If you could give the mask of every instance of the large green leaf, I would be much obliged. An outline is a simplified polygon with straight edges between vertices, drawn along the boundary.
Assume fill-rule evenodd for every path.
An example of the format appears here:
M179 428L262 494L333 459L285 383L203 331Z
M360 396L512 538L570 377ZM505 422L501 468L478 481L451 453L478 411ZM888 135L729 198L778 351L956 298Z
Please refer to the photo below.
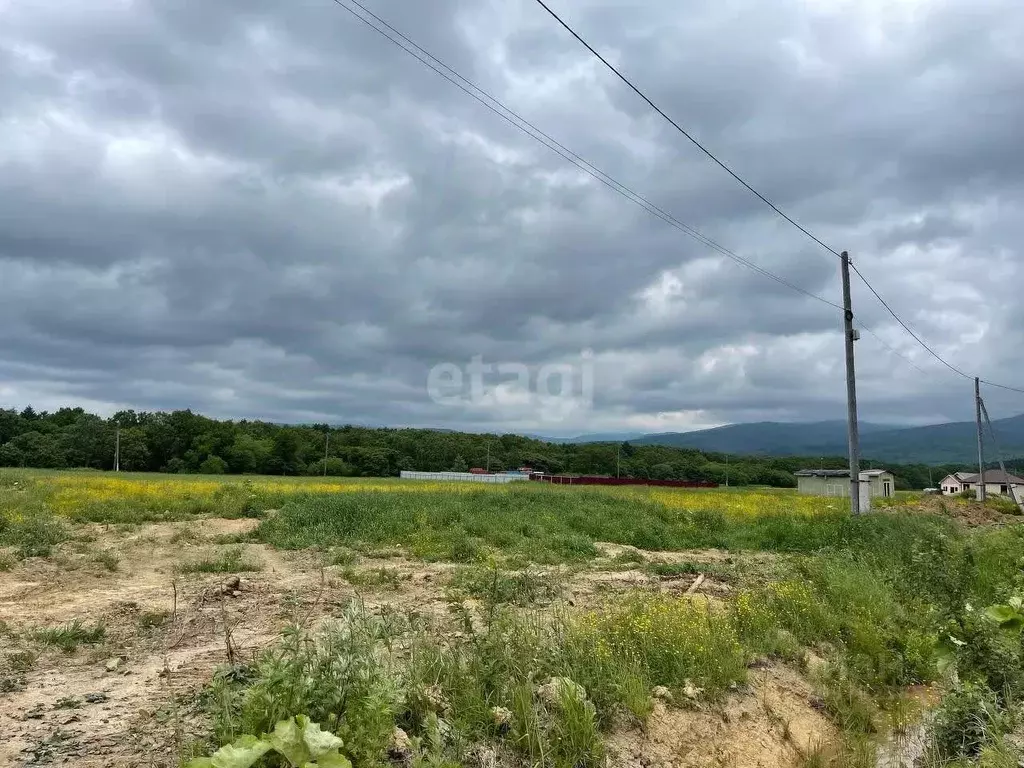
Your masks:
M301 730L303 740L313 759L318 759L330 752L339 750L343 744L342 739L328 732L322 730L317 723L310 722L307 716L298 715L295 719Z
M1024 626L1024 616L1010 605L999 604L988 607L985 611L986 616L1000 625L1001 628L1009 630L1017 630Z
M351 762L344 756L339 753L335 752L330 754L324 754L315 763L308 763L303 768L352 768Z
M292 766L302 766L314 759L305 743L302 730L295 717L277 723L273 732L270 736L270 741L274 749L283 755Z
M266 740L250 735L244 735L231 744L223 746L209 758L199 758L191 761L187 764L187 768L249 768L253 765L267 752L271 749L271 744Z

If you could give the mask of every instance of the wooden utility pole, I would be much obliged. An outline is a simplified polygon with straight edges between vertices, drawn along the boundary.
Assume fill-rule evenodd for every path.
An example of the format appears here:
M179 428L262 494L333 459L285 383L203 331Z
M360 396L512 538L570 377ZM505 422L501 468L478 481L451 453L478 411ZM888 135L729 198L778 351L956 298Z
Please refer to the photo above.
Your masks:
M851 508L854 515L861 515L860 494L860 480L859 435L856 394L854 343L859 337L858 332L854 329L850 277L850 260L847 251L841 253L841 264L844 316L845 353L848 408L848 428Z
M980 379L975 377L976 422L977 430L978 459L979 463L979 480L976 486L976 499L980 502L984 502L986 498L986 490L984 474L984 458L983 441L982 418L982 403L980 393Z
M326 477L327 475L328 450L329 448L329 429L325 433L325 450L324 463L323 476Z

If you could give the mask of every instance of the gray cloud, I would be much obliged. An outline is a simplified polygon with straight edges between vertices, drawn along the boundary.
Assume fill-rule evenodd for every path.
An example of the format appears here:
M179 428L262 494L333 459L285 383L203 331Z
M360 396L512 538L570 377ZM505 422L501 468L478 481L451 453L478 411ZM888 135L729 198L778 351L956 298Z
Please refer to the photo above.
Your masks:
M181 2L0 4L0 400L8 405L162 408L189 407L220 416L570 433L616 429L663 431L743 420L840 418L845 410L839 313L739 266L643 212L513 128L352 18L333 2ZM1017 133L1024 122L1024 12L1009 0L809 3L798 0L679 6L659 0L646 4L576 2L564 14L681 123L814 232L852 253L858 266L933 347L962 369L1014 385L1024 383L1021 243L1024 164ZM775 217L650 111L531 3L388 3L371 0L372 9L575 151L717 241L807 290L838 301L838 267L833 258ZM861 285L854 296L860 320L924 370L922 375L865 335L859 346L862 415L867 420L919 422L971 417L970 383L951 374L906 336ZM593 409L570 409L561 421L507 385L490 405L439 405L427 393L428 372L438 363L522 362L535 378L543 365L580 364L580 350L593 350ZM993 391L993 415L1024 411L1024 398Z

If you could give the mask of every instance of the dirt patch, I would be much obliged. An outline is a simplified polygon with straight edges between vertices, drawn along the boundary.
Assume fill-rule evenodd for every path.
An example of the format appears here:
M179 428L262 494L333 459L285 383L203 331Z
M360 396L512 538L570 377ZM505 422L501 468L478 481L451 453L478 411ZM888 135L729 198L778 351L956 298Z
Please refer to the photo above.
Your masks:
M806 755L835 743L840 735L834 726L813 706L813 692L808 684L793 671L783 667L752 670L747 689L734 693L719 705L698 705L692 709L671 708L658 701L644 729L615 733L608 742L610 764L624 768L704 768L708 766L728 766L732 768L779 768L798 765Z
M1008 499L990 500L984 503L955 496L929 495L921 497L914 502L906 504L902 509L933 514L950 518L970 527L1019 525L1024 522L1024 516L1010 512L1012 508Z
M0 611L11 634L0 657L0 678L9 681L0 699L0 766L177 766L183 746L206 731L189 706L209 682L215 669L230 659L248 660L275 640L286 624L299 622L311 627L341 613L357 593L369 608L415 610L440 617L449 615L446 595L455 565L414 562L395 552L386 557L357 556L349 566L328 566L317 552L276 550L247 539L257 521L210 519L192 522L127 526L81 525L51 560L28 560L0 576ZM789 765L812 740L833 738L831 726L808 705L809 688L784 668L752 672L749 690L735 692L722 706L679 710L658 705L645 731L624 731L611 738L611 764L624 766L699 765ZM684 595L693 587L697 574L655 576L641 569L650 561L724 564L734 556L720 552L636 553L642 562L626 570L603 570L601 561L586 570L559 572L563 600L573 606L600 602L603 593L645 589ZM35 628L59 626L75 619L106 628L102 641L67 653L43 646L32 636ZM245 560L262 567L254 572L183 574L180 564L217 556L229 549L240 549ZM708 598L730 586L708 575L695 592ZM9 654L23 651L31 659L15 670ZM345 579L346 567L354 569L353 583Z

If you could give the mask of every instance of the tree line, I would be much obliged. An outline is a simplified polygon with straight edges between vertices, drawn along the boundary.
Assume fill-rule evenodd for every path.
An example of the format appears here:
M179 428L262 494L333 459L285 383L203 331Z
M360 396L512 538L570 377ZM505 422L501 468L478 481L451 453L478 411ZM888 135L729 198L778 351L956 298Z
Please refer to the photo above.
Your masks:
M380 477L393 476L406 469L426 471L465 471L474 467L502 470L528 466L546 473L705 481L734 485L796 486L793 472L807 467L837 469L848 466L844 456L820 458L736 456L683 448L625 443L557 444L513 434L496 435L422 429L333 426L325 424L287 425L256 421L215 420L186 410L167 412L121 411L106 419L76 407L38 413L29 406L23 410L0 409L0 466L12 467L113 469L116 446L119 442L119 466L124 471L215 474L324 475ZM900 488L923 488L937 484L946 473L966 468L962 466L888 465Z

